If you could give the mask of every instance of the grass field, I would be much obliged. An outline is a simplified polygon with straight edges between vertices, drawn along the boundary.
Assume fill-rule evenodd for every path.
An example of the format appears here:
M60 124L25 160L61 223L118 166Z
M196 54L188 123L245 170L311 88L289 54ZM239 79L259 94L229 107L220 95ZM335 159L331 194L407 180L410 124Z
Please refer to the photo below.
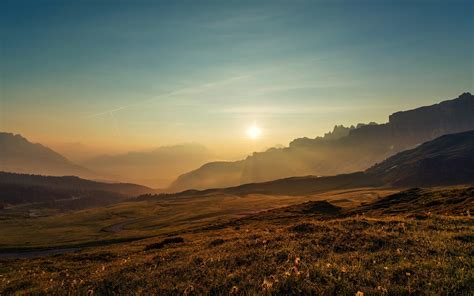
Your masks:
M97 208L65 213L60 213L47 209L34 209L41 212L39 217L31 217L28 213L32 210L27 207L18 207L0 211L0 250L24 249L74 246L93 242L105 244L111 240L146 237L168 233L204 225L224 219L240 217L264 210L291 205L310 200L317 200L328 199L341 206L354 206L364 202L368 202L398 191L393 189L378 189L364 188L353 190L337 191L307 196L275 196L254 194L242 196L221 194L156 199L145 201L122 203L107 207Z
M31 259L3 260L0 266L0 294L36 294L63 295L68 293L85 295L136 294L150 295L201 294L235 295L274 294L355 295L359 292L370 295L472 295L474 291L474 220L469 214L474 208L474 188L412 189L375 200L368 189L349 192L332 192L333 204L323 201L305 202L245 216L214 220L192 227L164 232L155 237L133 242L85 249L77 252ZM356 196L368 199L363 204L355 203L351 206L337 207L336 203L346 203ZM146 221L126 227L147 227L155 222ZM211 207L211 199L204 203Z

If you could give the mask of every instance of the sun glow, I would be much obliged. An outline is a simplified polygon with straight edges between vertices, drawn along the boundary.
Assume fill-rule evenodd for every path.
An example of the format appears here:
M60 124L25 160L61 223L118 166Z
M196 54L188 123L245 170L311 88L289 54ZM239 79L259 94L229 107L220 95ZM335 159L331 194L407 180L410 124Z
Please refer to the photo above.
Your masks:
M247 136L251 139L258 139L261 135L262 131L258 126L254 124L254 125L248 127L246 131Z

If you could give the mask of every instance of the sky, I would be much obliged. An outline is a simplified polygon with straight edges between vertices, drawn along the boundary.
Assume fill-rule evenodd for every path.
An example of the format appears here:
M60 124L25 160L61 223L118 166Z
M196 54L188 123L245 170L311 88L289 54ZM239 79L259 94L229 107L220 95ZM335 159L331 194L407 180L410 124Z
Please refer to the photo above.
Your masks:
M463 92L473 91L473 67L474 5L472 1L109 1L16 1L1 0L0 5L0 96L0 130L22 134L31 140L47 144L76 143L109 151L137 150L189 142L200 143L228 158L281 144L286 146L293 138L321 136L337 124L351 125L361 122L386 122L391 113L454 98ZM254 124L261 129L261 135L253 140L245 131Z

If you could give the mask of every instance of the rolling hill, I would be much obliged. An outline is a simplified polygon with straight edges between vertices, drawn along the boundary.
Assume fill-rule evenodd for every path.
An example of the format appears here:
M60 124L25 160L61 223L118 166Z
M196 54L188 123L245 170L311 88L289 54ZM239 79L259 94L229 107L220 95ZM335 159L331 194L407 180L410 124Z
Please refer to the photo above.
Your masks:
M149 188L141 185L122 183L105 183L87 180L72 176L59 177L34 175L0 172L0 206L34 203L39 207L67 209L75 209L86 208L96 206L102 206L121 201L132 196L154 192Z
M109 183L93 181L73 176L48 176L24 174L0 172L0 184L12 184L32 186L42 186L57 189L72 189L92 191L95 190L108 191L122 194L128 196L132 196L154 191L153 189L140 185L128 183Z
M315 175L333 175L364 170L375 164L401 151L415 147L420 144L446 134L457 133L474 129L474 96L469 93L464 93L455 99L442 102L438 104L392 114L388 123L363 125L354 128L344 129L338 128L337 135L314 139L304 138L296 139L290 143L289 147L279 149L273 148L261 153L255 153L244 160L233 162L224 162L208 163L197 169L178 177L170 187L169 191L179 191L189 189L201 189L233 186L248 183L263 182L292 176Z

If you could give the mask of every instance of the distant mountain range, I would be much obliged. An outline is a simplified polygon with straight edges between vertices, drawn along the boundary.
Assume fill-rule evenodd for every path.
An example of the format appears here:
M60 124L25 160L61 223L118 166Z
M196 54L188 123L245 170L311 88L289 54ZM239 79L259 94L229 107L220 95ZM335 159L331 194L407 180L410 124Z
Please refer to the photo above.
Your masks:
M71 161L55 151L40 144L32 143L22 136L0 131L0 171L57 176L73 175L89 179L104 180L118 180L127 182L144 184L155 188L166 187L178 176L182 173L197 167L215 158L214 154L205 147L195 143L184 144L158 148L148 152L132 152L116 155L104 155L92 158L77 164Z
M194 143L183 144L165 147L160 147L154 150L145 152L132 152L116 155L105 155L93 158L83 162L81 164L103 175L111 176L124 181L138 183L157 188L162 188L168 186L176 177L185 172L200 166L205 163L215 158L214 154L204 146Z
M201 189L234 186L247 183L262 182L294 176L315 175L320 176L334 175L364 170L373 165L401 151L412 148L443 135L465 131L474 130L474 96L469 93L464 93L457 98L433 105L396 113L390 115L388 124L371 124L348 128L337 126L333 133L313 139L305 138L294 139L287 148L273 148L261 153L255 153L244 160L232 162L216 162L208 163L195 170L180 176L169 186L169 191L180 191L188 189Z
M310 176L285 178L266 182L245 184L233 187L201 190L188 190L178 193L167 195L174 196L194 196L214 194L229 194L242 196L249 194L282 195L304 195L315 194L327 191L345 189L367 187L413 187L459 185L464 184L474 184L474 131L445 135L423 144L413 149L401 152L362 172L323 177Z

